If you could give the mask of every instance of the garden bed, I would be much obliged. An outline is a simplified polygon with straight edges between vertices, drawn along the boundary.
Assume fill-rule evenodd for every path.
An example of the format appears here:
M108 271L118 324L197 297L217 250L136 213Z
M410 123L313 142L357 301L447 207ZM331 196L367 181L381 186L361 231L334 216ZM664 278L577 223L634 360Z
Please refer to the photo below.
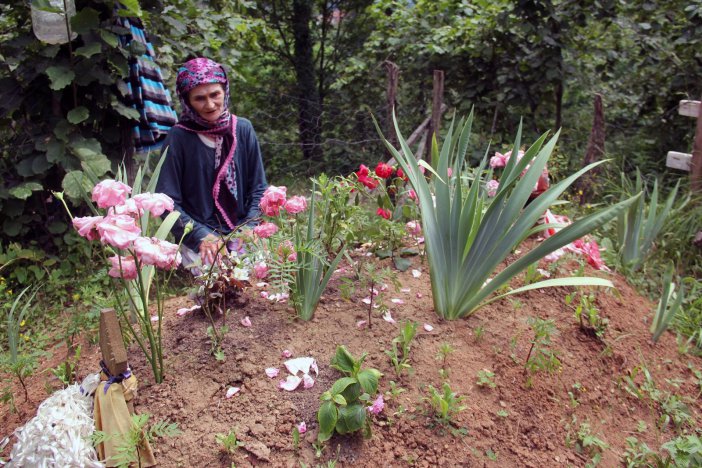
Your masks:
M699 381L691 369L701 369L701 359L679 352L673 334L665 333L656 346L651 344L650 324L653 305L638 295L619 275L611 275L617 291L596 290L595 306L608 321L603 340L580 327L564 298L573 288L535 290L490 304L466 320L442 321L434 314L427 268L415 256L413 268L423 271L417 279L409 271L397 274L403 290L390 289L382 293L397 325L385 321L374 311L371 328L357 328L357 321L367 319L367 305L361 302L365 292L357 291L348 302L338 290L344 273L335 274L311 323L294 320L294 312L285 304L277 304L260 297L258 288L247 289L238 308L227 319L230 329L223 344L226 361L218 362L209 353L208 320L199 312L177 317L177 309L193 305L186 297L171 299L165 309L164 346L167 372L163 385L153 385L145 358L135 349L131 351L131 364L141 383L135 410L152 414L152 421L167 419L178 423L183 435L157 443L155 452L160 466L244 466L252 465L290 466L313 465L337 459L340 466L477 466L484 465L523 466L586 465L598 452L588 435L607 445L601 452L601 466L618 466L627 447L626 437L634 436L654 450L676 436L674 423L660 423L661 401L649 398L650 392L636 399L633 394L643 383L641 371L629 384L625 378L647 368L661 399L674 394L687 402L693 421L682 424L693 427L700 414ZM366 365L381 370L380 390L385 393L385 409L372 419L373 435L369 441L357 436L333 436L319 458L314 455L320 395L341 375L328 365L337 345L344 344L355 357L367 351ZM526 318L554 319L557 330L551 346L561 363L559 371L525 374L524 366L534 334ZM281 351L288 349L294 357L311 356L319 363L319 375L313 387L289 392L277 388L285 373ZM436 423L425 400L430 385L440 389L444 367L452 390L464 397L464 407L447 427ZM405 319L420 324L410 352L411 372L397 377L386 353ZM45 396L46 373L32 378L31 402L19 406L20 414L10 414L7 405L2 406L2 438L33 415L34 408ZM215 434L225 434L234 429L244 446L228 455L215 440ZM93 346L83 352L82 374L97 368L97 351ZM296 450L293 445L292 429L303 420L308 428ZM478 386L478 372L490 370L495 376ZM42 367L56 366L62 354L59 349ZM280 377L268 378L265 368L280 367ZM442 361L439 350L447 342L453 350ZM242 390L228 400L224 395L232 385ZM568 275L575 264L559 267L558 276ZM239 323L247 315L253 324L246 328ZM403 391L392 396L390 381ZM391 298L402 299L403 304L392 303ZM424 323L434 327L426 332Z

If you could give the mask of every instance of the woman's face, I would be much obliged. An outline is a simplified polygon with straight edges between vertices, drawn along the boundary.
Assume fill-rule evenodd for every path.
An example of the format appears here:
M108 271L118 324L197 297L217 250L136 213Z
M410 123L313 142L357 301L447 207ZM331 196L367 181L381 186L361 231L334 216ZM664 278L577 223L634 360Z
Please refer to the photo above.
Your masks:
M197 112L200 117L209 122L213 123L217 121L224 111L224 89L221 83L212 83L210 84L203 84L196 87L191 90L188 95L189 102L193 109Z

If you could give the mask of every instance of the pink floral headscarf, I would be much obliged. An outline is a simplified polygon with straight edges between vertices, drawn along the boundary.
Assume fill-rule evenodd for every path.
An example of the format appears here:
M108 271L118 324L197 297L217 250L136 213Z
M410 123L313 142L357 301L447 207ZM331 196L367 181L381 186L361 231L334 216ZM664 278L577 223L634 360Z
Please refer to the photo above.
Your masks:
M236 227L236 219L231 219L231 214L235 212L231 204L237 204L236 166L233 158L237 143L236 136L236 116L230 113L228 109L230 96L228 79L223 66L208 58L195 58L187 62L177 70L176 88L182 108L179 122L176 126L185 130L213 137L215 141L215 159L216 177L212 189L212 193L217 209L231 230ZM212 123L200 117L190 104L188 95L191 90L200 85L218 83L223 85L225 94L223 106L224 111L216 122Z

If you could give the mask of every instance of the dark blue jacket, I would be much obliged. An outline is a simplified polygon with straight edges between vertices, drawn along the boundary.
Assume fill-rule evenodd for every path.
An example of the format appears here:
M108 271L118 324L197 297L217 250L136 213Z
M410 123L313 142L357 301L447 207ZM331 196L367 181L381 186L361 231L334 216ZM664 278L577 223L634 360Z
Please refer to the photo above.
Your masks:
M186 223L193 221L193 230L184 239L183 244L197 252L202 238L211 233L226 234L232 231L217 211L212 194L212 190L216 174L214 164L214 148L209 147L202 142L197 134L174 126L170 131L163 145L163 151L167 152L157 185L156 191L168 195L174 200L175 208L181 215L172 230L177 242L181 239ZM237 144L234 155L236 171L237 193L236 213L226 213L238 225L253 224L260 215L259 202L267 186L259 144L251 122L242 118L238 118L236 128Z

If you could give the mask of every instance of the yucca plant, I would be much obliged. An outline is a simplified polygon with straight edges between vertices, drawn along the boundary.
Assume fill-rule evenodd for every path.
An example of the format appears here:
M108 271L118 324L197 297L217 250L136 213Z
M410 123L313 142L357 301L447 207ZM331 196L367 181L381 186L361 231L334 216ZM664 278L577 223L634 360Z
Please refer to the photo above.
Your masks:
M671 262L668 267L664 275L663 284L663 293L658 303L650 329L653 342L657 342L663 332L667 329L669 324L674 317L680 310L685 297L685 293L684 284L681 282L680 286L676 292L676 286L673 280L674 266Z
M664 204L659 205L658 201L659 195L657 179L653 185L648 205L643 195L625 211L618 215L617 228L617 234L621 261L624 268L633 271L637 270L650 253L654 242L671 212L678 191L679 180L669 194ZM634 193L645 193L645 187L640 172L637 167ZM629 185L624 174L622 174L622 187ZM677 209L681 208L687 203L686 199Z
M328 263L325 257L325 252L315 232L315 184L313 188L310 202L308 220L306 228L306 238L302 237L299 228L296 232L295 247L297 254L295 278L292 288L292 298L294 307L298 316L308 322L313 316L322 294L326 287L332 275L346 251L345 247L341 248L332 262Z
M636 200L636 196L590 215L564 228L543 242L488 281L498 266L526 237L549 226L533 227L540 217L577 178L600 163L593 163L553 186L528 204L529 197L557 141L558 133L546 142L547 134L542 135L526 152L522 159L510 158L500 178L498 192L489 204L481 177L477 177L464 189L460 177L468 146L473 117L472 111L468 118L458 123L456 133L452 122L440 152L435 138L432 144L432 164L416 160L393 117L400 147L399 151L384 138L376 121L376 126L387 147L403 169L418 196L429 264L434 308L439 316L448 320L468 316L484 305L506 295L549 286L584 285L613 286L610 280L592 277L576 277L546 280L528 285L498 296L489 296L530 265L550 253L596 229L623 211ZM521 124L514 143L513 154L517 154L521 145ZM420 166L432 173L431 183L420 170ZM487 162L485 157L476 174L482 173ZM449 178L449 167L456 176Z

